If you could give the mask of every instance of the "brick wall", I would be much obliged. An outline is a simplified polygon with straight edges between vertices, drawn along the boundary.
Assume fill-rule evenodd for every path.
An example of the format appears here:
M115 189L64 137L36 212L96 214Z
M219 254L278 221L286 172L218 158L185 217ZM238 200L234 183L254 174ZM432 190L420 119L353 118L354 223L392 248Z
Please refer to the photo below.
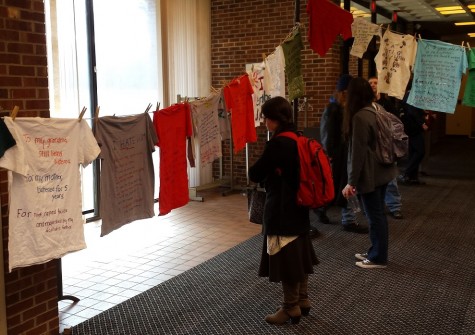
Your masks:
M42 0L0 0L0 115L5 116L15 106L20 106L19 117L49 117L49 107L44 4ZM4 169L0 169L1 218L2 225L5 272L5 288L7 323L8 334L20 334L31 335L59 333L57 276L58 262L52 261L45 264L17 269L8 274L8 210L7 173Z
M212 81L213 87L223 87L225 83L244 73L245 64L258 62L262 61L262 53L270 54L277 46L281 44L294 25L295 11L295 1L287 0L212 0L211 19ZM302 71L306 87L306 95L308 103L307 114L307 127L318 126L321 114L334 90L336 82L341 72L340 58L342 43L339 37L324 58L319 56L311 50L307 39L308 17L306 13L306 7L307 1L300 1L300 21L303 26L302 35L304 46L302 54ZM235 187L241 187L246 186L246 164L245 149L233 156L233 174ZM252 165L262 152L266 137L266 130L263 125L256 129L258 133L258 142L249 144L249 164ZM230 175L229 143L225 143L225 147L223 152L224 172L226 176ZM299 112L298 119L299 130L304 128L304 114ZM299 104L303 104L303 99L299 99Z

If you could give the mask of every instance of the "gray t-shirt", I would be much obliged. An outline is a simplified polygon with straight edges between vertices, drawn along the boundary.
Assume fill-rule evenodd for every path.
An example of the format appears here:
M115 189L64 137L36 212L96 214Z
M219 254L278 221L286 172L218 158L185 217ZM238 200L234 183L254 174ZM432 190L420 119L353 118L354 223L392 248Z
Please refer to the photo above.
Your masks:
M101 236L104 236L127 223L137 220L154 217L154 170L152 156L157 140L157 136L150 117L147 113L138 115L121 117L111 116L99 117L97 125L96 138L101 148L101 207L100 214L102 219Z

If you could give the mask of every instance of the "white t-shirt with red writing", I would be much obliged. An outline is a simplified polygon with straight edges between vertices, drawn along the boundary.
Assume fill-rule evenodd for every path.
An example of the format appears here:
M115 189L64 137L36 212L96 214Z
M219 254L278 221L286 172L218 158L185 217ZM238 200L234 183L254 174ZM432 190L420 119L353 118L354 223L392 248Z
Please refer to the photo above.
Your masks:
M86 247L84 237L80 175L79 167L88 165L99 155L100 149L86 120L50 118L17 118L13 120L6 116L5 123L16 141L16 146L10 148L0 160L0 166L11 171L9 181L10 192L9 215L9 271L15 268L40 264Z

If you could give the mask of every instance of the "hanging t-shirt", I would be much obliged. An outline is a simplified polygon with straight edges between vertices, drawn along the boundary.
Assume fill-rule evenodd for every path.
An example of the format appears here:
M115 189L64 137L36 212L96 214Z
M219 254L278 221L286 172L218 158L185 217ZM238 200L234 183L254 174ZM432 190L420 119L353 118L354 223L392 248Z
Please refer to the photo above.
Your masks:
M234 151L236 153L245 147L246 143L250 142L254 142L257 140L257 136L254 124L254 110L252 97L253 91L247 74L234 79L231 83L224 87L224 94L226 106L231 112L231 123Z
M303 44L301 36L300 29L295 29L292 36L283 42L282 46L285 60L285 73L287 78L288 92L289 96L289 100L293 100L300 97L304 96L305 92L305 87L301 70L301 52L303 48Z
M100 180L101 188L101 203L100 214L102 219L101 236L104 236L130 222L154 216L154 168L152 158L157 138L149 113L144 113L139 115L119 117L113 116L105 116L98 119L96 130L96 139L101 148L101 176Z
M225 103L224 94L224 90L219 90L219 93L218 93L220 97L218 105L218 113L219 127L221 138L222 141L226 140L231 139L231 130L229 112L228 114L227 109Z
M261 114L261 108L264 102L271 97L265 91L264 84L266 80L265 75L265 66L264 62L260 63L256 63L251 65L247 72L249 76L249 80L253 89L254 93L252 97L253 98L254 112L254 123L257 128L264 120Z
M383 36L380 44L380 48L375 58L375 61L378 74L378 92L387 94L402 100L404 96L408 82L409 82L411 73L411 67L413 66L417 50L417 43L414 37L410 35L405 35L393 33L388 29Z
M379 36L381 39L381 27L375 24L368 21L364 18L360 17L356 17L351 25L352 34L354 38L353 44L351 49L350 54L357 57L362 58L364 53L367 51L367 48L374 36Z
M159 176L160 180L159 199L159 215L165 215L174 209L186 205L189 201L189 191L187 169L187 153L186 149L187 137L192 136L192 129L190 107L188 103L179 103L158 111L154 112L153 122L158 138L157 145L160 150L160 159Z
M283 51L282 46L275 47L275 51L266 57L265 62L264 79L265 77L264 86L265 92L271 97L282 96L280 97L285 97L285 59Z
M468 67L469 70L468 73L462 103L467 106L475 107L475 50L469 49L468 51L467 49Z
M0 118L0 159L4 154L6 150L7 150L16 144L15 140L6 126L4 120Z
M414 77L411 90L408 98L407 103L418 108L423 109L448 113L454 113L459 93L461 82L461 78L467 67L467 58L464 48L458 45L435 40L429 40L421 39L418 44L418 48L414 70Z
M89 165L98 155L100 150L89 126L85 120L48 118L17 118L13 120L7 116L5 122L16 142L16 146L10 148L0 160L0 166L12 171L10 176L9 239L8 247L9 253L9 270L46 262L52 259L59 258L70 252L86 248L83 225L81 187L79 167Z
M326 53L331 47L338 36L341 34L344 40L352 37L351 26L353 19L353 15L349 12L343 9L337 5L327 0L309 0L307 4L307 13L309 17L308 39L310 44L311 49L321 56L324 57Z
M197 137L199 145L199 157L202 168L213 162L216 159L222 157L222 153L219 124L218 109L220 94L211 94L210 96L204 99L192 101L190 104L193 122L196 130L194 134Z

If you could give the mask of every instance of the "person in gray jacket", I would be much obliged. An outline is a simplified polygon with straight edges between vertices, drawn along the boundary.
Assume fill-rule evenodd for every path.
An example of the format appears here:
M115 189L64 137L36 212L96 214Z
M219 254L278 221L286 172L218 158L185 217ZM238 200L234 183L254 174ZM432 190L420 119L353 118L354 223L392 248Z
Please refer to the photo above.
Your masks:
M374 94L369 83L366 79L358 77L351 80L348 89L347 100L343 123L343 134L349 141L348 164L347 168L348 174L348 183L341 193L347 198L359 193L369 225L369 234L371 245L367 252L357 253L354 257L359 261L355 262L358 267L371 269L376 268L385 268L388 262L388 224L385 212L385 195L387 184L397 176L397 168L395 164L387 165L379 163L376 159L376 149L377 131L376 114L371 110Z

